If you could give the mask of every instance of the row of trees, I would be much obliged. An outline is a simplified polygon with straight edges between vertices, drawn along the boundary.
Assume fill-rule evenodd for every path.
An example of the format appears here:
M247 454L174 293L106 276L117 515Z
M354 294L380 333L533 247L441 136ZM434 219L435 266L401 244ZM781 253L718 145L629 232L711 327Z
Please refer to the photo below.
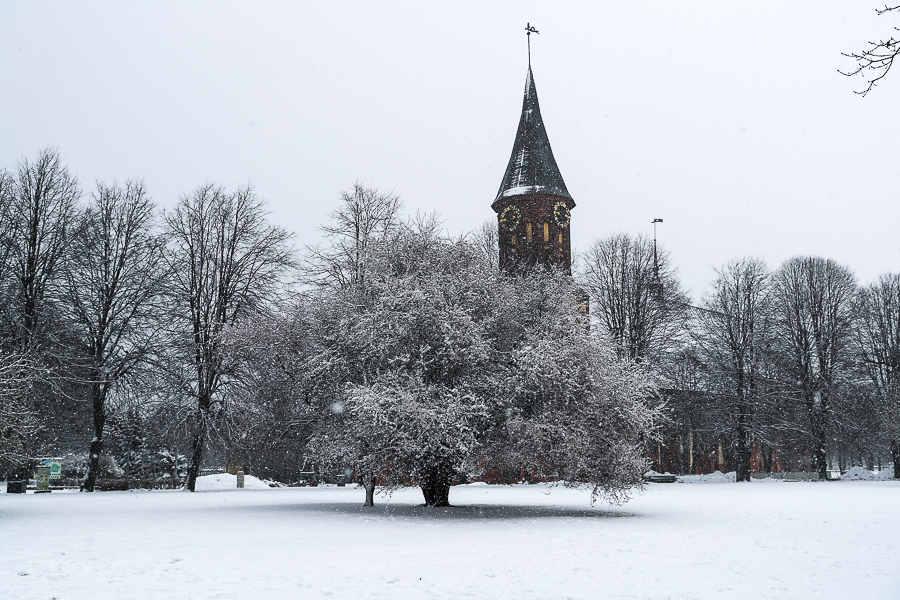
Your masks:
M900 453L897 414L900 410L895 383L900 363L900 275L887 274L871 285L858 287L853 271L829 259L796 256L772 271L760 258L735 259L719 269L710 290L696 307L681 292L666 252L656 261L653 240L621 234L595 243L587 254L584 281L592 299L594 315L603 330L617 343L620 355L641 362L656 374L671 410L669 443L687 457L674 467L688 472L697 468L699 448L726 445L739 480L749 480L754 449L763 459L763 468L770 469L773 455L808 455L813 468L824 478L830 462L840 462L841 453L870 457L891 455L896 472L900 472Z
M686 470L698 470L710 445L723 447L742 479L748 478L752 453L808 452L820 472L842 447L873 456L897 441L894 374L899 285L893 276L860 291L848 269L819 258L793 259L774 272L753 258L724 266L701 306L692 306L680 291L669 257L644 238L619 235L594 243L576 280L545 270L511 278L498 271L495 225L458 239L446 236L433 216L403 221L399 198L357 185L342 196L324 229L324 242L295 254L290 233L269 223L263 205L250 188L199 187L159 214L141 182L98 183L85 203L78 183L52 149L0 176L0 449L7 469L26 458L88 448L82 489L93 490L109 452L132 475L183 474L191 491L211 449L213 463L233 462L282 480L305 467L356 471L372 503L375 485L421 485L427 504L447 504L450 483L491 470L591 484L594 493L620 499L640 478L648 453L661 457L664 448L688 448ZM577 309L586 290L591 299L591 322Z
M33 161L23 160L13 173L0 172L0 364L3 371L0 388L4 399L0 435L8 468L32 456L68 449L83 433L81 419L87 414L92 437L83 489L92 491L98 477L109 415L133 405L140 407L134 419L163 414L173 415L164 429L188 431L191 445L186 484L192 490L201 465L210 417L216 412L222 373L218 348L220 330L267 307L271 293L293 263L288 232L268 224L260 202L249 187L232 192L208 184L180 198L174 209L160 217L141 182L98 183L86 206L80 203L81 189L54 149L47 149Z

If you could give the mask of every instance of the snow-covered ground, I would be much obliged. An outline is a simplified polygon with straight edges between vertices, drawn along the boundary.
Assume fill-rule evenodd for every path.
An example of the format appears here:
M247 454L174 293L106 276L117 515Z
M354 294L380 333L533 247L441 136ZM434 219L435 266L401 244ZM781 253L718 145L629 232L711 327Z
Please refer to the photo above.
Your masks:
M363 490L351 487L232 489L233 479L204 479L197 494L174 491L0 495L0 599L155 599L258 598L420 599L437 598L536 599L807 599L900 599L900 481L781 482L772 481L716 485L653 484L624 506L590 505L588 492L536 485L499 486L471 485L451 488L452 509L425 509L418 489L400 491L371 510L362 508Z

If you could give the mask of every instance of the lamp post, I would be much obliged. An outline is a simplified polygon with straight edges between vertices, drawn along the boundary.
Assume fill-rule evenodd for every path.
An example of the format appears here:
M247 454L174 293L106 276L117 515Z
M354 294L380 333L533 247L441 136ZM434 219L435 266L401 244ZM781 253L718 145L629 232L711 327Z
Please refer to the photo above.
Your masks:
M658 301L662 301L663 291L663 286L659 276L659 272L657 248L657 236L656 229L657 223L662 223L664 219L658 218L654 218L652 222L654 230L653 246L654 254L654 270L653 279L650 285L650 288Z

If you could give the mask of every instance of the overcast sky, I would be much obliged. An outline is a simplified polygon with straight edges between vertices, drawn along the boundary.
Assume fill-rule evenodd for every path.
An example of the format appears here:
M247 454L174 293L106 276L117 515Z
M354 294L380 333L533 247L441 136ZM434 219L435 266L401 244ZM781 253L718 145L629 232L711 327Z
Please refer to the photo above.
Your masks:
M670 251L686 288L699 299L720 265L737 256L760 255L773 267L795 254L818 254L851 266L864 283L900 266L898 136L899 71L864 98L852 93L865 83L836 73L853 65L840 53L862 49L867 40L888 36L900 18L874 14L884 0L703 1L467 2L15 2L0 0L0 167L8 168L48 146L56 146L88 194L97 180L143 178L156 202L166 207L202 183L214 180L230 188L252 181L279 223L296 232L300 243L318 240L317 228L354 180L402 195L408 213L439 211L449 233L463 233L496 216L490 209L511 152L520 112L527 68L525 22L541 31L532 38L532 63L544 121L561 173L577 205L572 214L574 248L585 250L593 239L621 231L652 234L651 220L663 217L658 240Z

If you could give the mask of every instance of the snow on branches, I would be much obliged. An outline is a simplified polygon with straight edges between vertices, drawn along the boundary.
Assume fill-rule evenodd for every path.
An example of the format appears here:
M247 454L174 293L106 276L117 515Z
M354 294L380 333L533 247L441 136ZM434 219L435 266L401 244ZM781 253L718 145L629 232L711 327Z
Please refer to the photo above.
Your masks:
M36 414L31 410L27 401L27 393L38 378L46 374L25 355L12 353L6 354L0 352L0 466L21 467L21 463L26 459L26 447L30 440L38 431L40 423Z
M284 320L257 321L250 332L230 337L229 350L250 358L258 381L291 381L278 394L288 395L314 419L305 454L326 470L352 469L366 488L366 505L372 505L376 481L387 490L403 485L420 485L428 506L448 506L450 485L456 480L474 477L485 468L508 467L575 485L589 484L595 495L621 501L646 469L643 445L651 434L656 413L647 402L656 391L642 368L626 360L618 360L610 344L591 334L585 316L577 311L579 294L571 278L561 272L540 270L515 277L498 272L469 241L442 237L434 222L426 219L399 227L390 238L369 243L365 273L352 285L319 286Z

